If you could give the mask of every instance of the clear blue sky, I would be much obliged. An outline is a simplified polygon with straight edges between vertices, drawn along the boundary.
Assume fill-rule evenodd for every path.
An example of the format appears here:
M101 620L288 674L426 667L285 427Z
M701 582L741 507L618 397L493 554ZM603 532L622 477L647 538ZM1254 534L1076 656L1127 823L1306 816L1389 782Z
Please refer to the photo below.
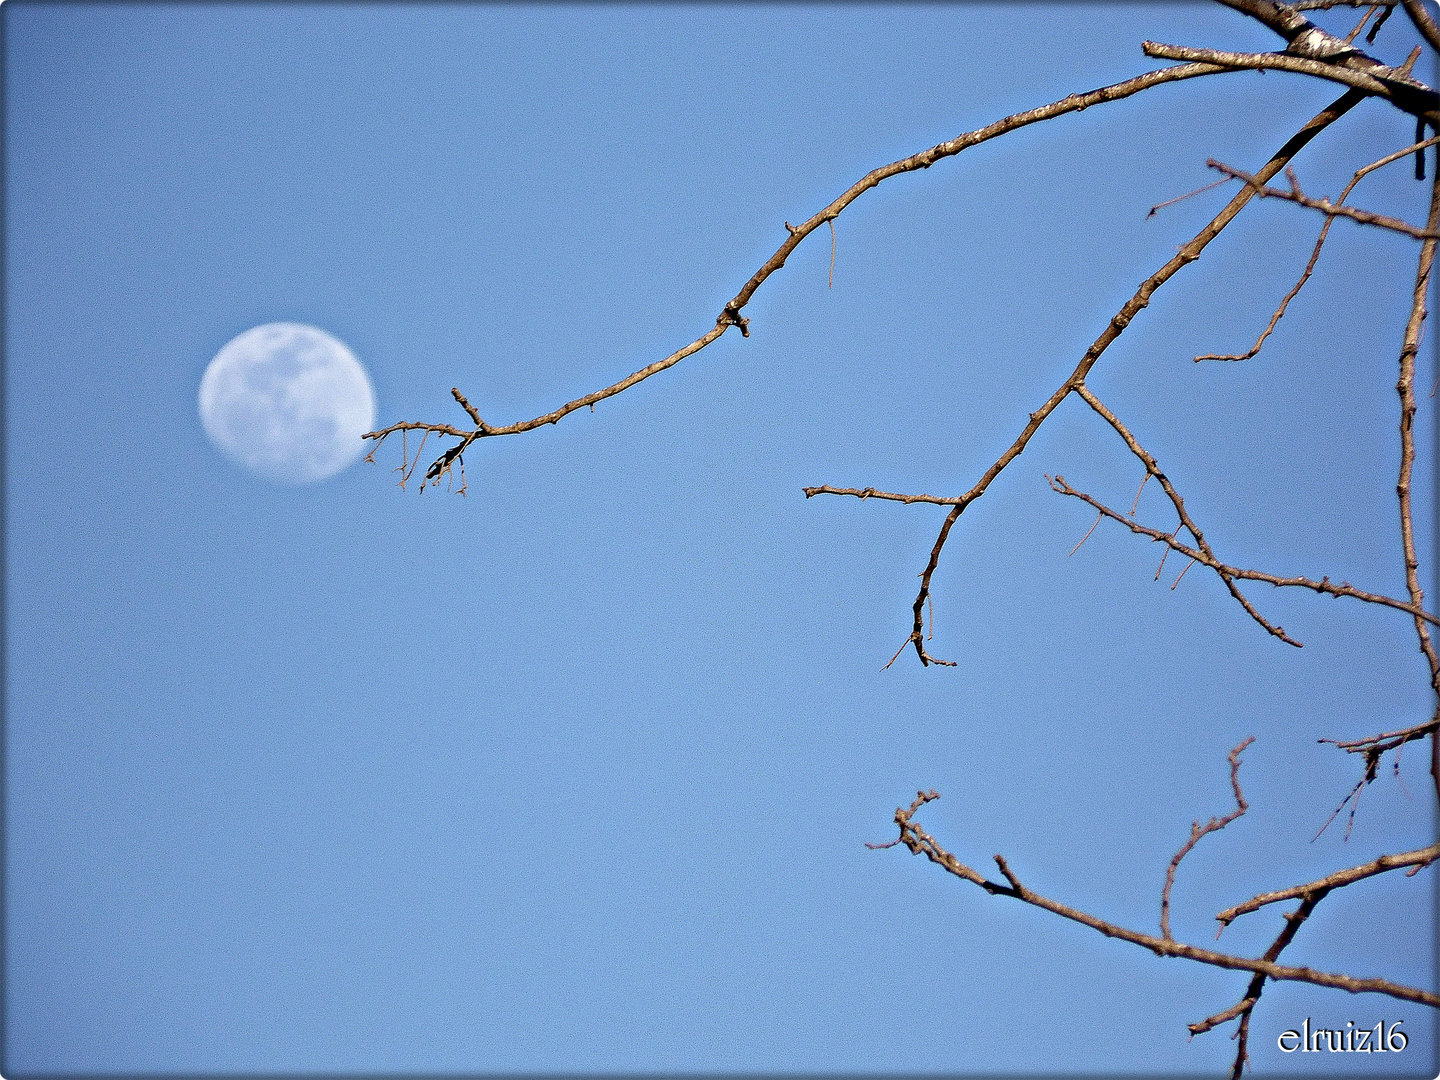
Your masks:
M1073 399L956 528L935 580L934 669L896 651L942 509L801 496L814 483L958 494L1001 452L1137 284L1222 205L1222 188L1146 218L1148 207L1208 182L1207 155L1252 170L1339 90L1275 72L1195 79L1015 134L869 192L838 220L832 289L828 233L812 237L750 305L751 327L627 393L544 430L472 448L466 497L394 488L398 443L323 484L286 489L243 473L207 443L195 406L200 375L221 345L257 323L305 322L343 339L374 378L381 420L465 420L448 391L458 385L493 424L529 418L614 381L697 337L786 234L870 169L1011 113L1151 69L1140 41L1270 50L1277 39L1237 14L1206 5L802 6L5 5L5 1072L620 1071L1223 1073L1234 1053L1228 1027L1187 1042L1185 1026L1238 1000L1246 977L1167 960L966 885L901 850L868 851L919 786L943 792L922 820L956 855L983 869L998 851L1034 889L1130 927L1154 931L1165 865L1195 820L1230 809L1225 752L1253 733L1241 775L1251 812L1185 861L1174 895L1176 935L1205 945L1224 906L1433 838L1434 799L1420 746L1366 791L1353 835L1310 838L1358 776L1358 763L1317 742L1416 724L1434 708L1408 618L1351 603L1252 587L1254 602L1307 646L1272 640L1198 567L1172 591L1150 543L1105 524L1070 558L1093 517L1046 487L1047 471L1127 508L1142 474L1114 433ZM1144 311L1090 381L1156 454L1223 558L1400 594L1395 370L1417 243L1339 223L1317 275L1256 361L1196 366L1193 354L1247 348L1306 261L1321 219L1273 200L1253 207ZM1285 956L1290 962L1434 987L1434 871L1382 877L1327 900ZM1254 1018L1256 1075L1301 1067L1274 1048L1286 1027L1404 1022L1405 1054L1306 1060L1306 1070L1434 1074L1434 1014L1388 998L1270 985ZM1355 168L1411 141L1412 125L1367 102L1297 160L1307 191L1334 195ZM1421 367L1420 542L1434 583L1434 353ZM1427 189L1404 163L1368 180L1360 204L1422 220ZM1220 943L1255 956L1281 926L1275 910L1238 921ZM1414 35L1396 14L1374 51L1397 63ZM1150 489L1140 515L1164 528L1172 519Z

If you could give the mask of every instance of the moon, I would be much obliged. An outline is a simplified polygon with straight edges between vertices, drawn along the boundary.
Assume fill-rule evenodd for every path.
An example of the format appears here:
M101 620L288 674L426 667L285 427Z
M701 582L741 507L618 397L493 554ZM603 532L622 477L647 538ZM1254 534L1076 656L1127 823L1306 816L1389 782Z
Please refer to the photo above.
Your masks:
M362 434L375 428L376 410L374 390L366 369L342 341L315 327L295 323L279 322L257 326L238 335L219 350L204 372L199 389L199 411L204 429L213 444L228 458L259 476L284 484L299 485L327 479L351 465L365 450Z

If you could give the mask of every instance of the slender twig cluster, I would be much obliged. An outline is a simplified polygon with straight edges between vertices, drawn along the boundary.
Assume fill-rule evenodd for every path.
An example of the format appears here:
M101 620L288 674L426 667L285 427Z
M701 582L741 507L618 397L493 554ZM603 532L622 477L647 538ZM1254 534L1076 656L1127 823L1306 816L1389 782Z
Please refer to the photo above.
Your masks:
M1086 503L1097 512L1089 534L1105 519L1189 559L1180 576L1197 563L1214 572L1247 615L1270 635L1295 648L1302 644L1262 614L1241 590L1241 582L1300 588L1388 608L1410 616L1432 689L1440 698L1440 660L1429 628L1440 620L1425 607L1414 535L1411 481L1414 468L1415 366L1440 228L1440 175L1433 180L1428 218L1421 226L1347 204L1358 182L1380 168L1413 156L1422 179L1426 151L1440 143L1440 107L1440 94L1412 76L1420 48L1399 66L1384 65L1355 44L1368 24L1364 41L1371 44L1398 4L1365 0L1217 0L1274 31L1285 43L1278 52L1244 53L1144 42L1144 54L1178 64L1010 116L869 172L803 224L784 223L786 238L697 339L619 381L531 419L500 426L487 424L457 387L451 393L474 426L403 421L365 435L377 445L398 431L403 439L400 487L413 476L428 436L457 440L428 465L421 488L462 469L464 453L479 440L531 431L616 395L700 352L734 327L748 338L750 321L743 313L756 292L810 234L824 226L831 230L833 283L834 222L858 197L897 175L918 171L1018 129L1126 98L1166 83L1240 71L1281 71L1343 84L1346 92L1304 124L1254 173L1211 160L1209 165L1241 185L1219 213L1142 283L1080 356L1071 372L1027 418L1009 445L960 495L909 494L828 484L804 488L805 497L832 495L948 508L920 577L910 632L890 663L911 646L922 665L956 666L926 651L925 613L933 620L932 580L949 537L961 516L1021 454L1060 404L1074 394L1114 431L1143 469L1141 488L1153 477L1168 501L1175 523L1167 529L1135 520L1140 498L1126 515L1056 476L1047 478L1053 491ZM1092 370L1162 286L1191 262L1256 198L1278 198L1322 213L1325 219L1306 267L1251 348L1242 354L1206 354L1195 360L1245 361L1258 354L1314 271L1332 225L1341 218L1420 241L1409 315L1398 359L1400 469L1396 486L1407 595L1396 598L1333 580L1241 568L1221 558L1158 460L1086 383ZM1046 898L1024 886L1001 855L994 858L1005 883L989 880L948 852L913 819L938 792L920 792L909 807L895 810L898 838L877 848L901 844L992 895L1011 897L1157 953L1252 974L1239 1001L1189 1028L1193 1036L1238 1018L1235 1078L1245 1069L1250 1017L1267 980L1286 980L1440 1006L1436 993L1388 981L1280 965L1276 960L1328 893L1402 866L1410 875L1440 859L1440 845L1380 858L1293 888L1261 893L1218 914L1220 930L1242 915L1285 900L1301 901L1263 956L1248 958L1181 943L1170 932L1170 900L1177 869L1203 837L1226 827L1248 810L1239 781L1240 755L1253 739L1245 739L1228 756L1236 810L1192 826L1190 837L1170 861L1161 895L1159 936L1128 929ZM1308 145L1361 101L1375 98L1416 119L1415 141L1359 168L1336 199L1305 194L1291 164ZM1363 776L1335 812L1339 814L1373 780L1386 753L1428 737L1436 792L1440 797L1440 710L1422 723L1352 741L1321 740L1364 758ZM1345 6L1367 8L1348 36L1340 38L1313 24L1303 12ZM1411 23L1431 47L1440 52L1440 26L1419 0L1399 0ZM407 443L411 430L424 433L412 460ZM1289 190L1269 183L1284 172Z

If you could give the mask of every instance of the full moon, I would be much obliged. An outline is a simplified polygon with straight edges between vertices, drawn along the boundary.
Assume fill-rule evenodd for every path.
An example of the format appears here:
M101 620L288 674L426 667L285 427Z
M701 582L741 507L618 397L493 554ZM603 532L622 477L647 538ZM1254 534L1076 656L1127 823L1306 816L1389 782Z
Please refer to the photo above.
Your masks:
M301 324L280 322L257 326L240 334L221 348L205 371L199 389L199 410L204 429L215 446L230 459L262 477L288 484L304 484L329 478L352 464L365 451L362 435L375 427L376 409L373 387L364 367L344 343L322 330Z

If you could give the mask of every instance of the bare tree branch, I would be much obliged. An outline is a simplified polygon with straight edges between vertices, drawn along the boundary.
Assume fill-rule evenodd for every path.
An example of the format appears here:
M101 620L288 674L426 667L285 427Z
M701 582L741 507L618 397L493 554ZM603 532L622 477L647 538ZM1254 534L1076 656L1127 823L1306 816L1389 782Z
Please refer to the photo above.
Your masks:
M1321 229L1312 253L1303 272L1296 284L1285 296L1253 346L1245 354L1208 354L1196 356L1194 361L1239 361L1251 359L1259 353L1265 341L1275 329L1288 307L1311 277L1316 266L1322 249L1334 220L1334 216L1328 216ZM1440 137L1424 140L1402 150L1386 156L1364 167L1356 172L1339 197L1336 203L1343 204L1360 180L1371 172L1416 153L1423 153L1424 149L1440 142Z
M1395 869L1407 867L1422 868L1440 859L1440 843L1425 848L1393 855L1383 855L1368 863L1338 871L1312 882L1287 889L1257 895L1251 899L1220 912L1215 917L1221 924L1216 936L1237 917L1258 910L1267 905L1292 899L1303 899L1319 891L1341 887Z
M1440 995L1380 978L1364 978L1318 971L1307 967L1281 966L1269 960L1238 957L1131 930L1098 918L1041 895L1023 886L1001 855L993 856L1008 884L990 881L942 848L934 838L912 820L916 809L939 796L935 791L919 793L909 809L897 808L894 819L901 832L894 843L875 847L903 844L914 854L922 855L952 874L974 884L992 895L1011 897L1089 927L1109 937L1136 944L1161 956L1179 957L1226 969L1249 971L1275 980L1300 982L1358 993L1372 992L1440 1008Z
M478 438L518 434L557 422L569 414L620 393L696 353L718 339L731 325L740 328L742 335L749 336L749 320L740 314L766 279L783 266L791 253L812 231L832 221L858 197L894 175L928 168L938 161L1016 129L1127 97L1161 84L1229 71L1224 65L1190 64L1160 69L1083 94L1073 94L1064 99L1011 116L868 173L817 214L798 227L786 224L788 238L724 307L714 327L689 344L612 385L569 402L559 408L535 418L501 426L478 426L466 432L445 424L414 422L397 423L362 436L378 443L397 431L422 430L460 437L463 444L450 449L432 465L426 476L436 475Z
M1358 589L1346 582L1334 583L1327 576L1319 580L1298 576L1283 577L1260 571L1244 569L1219 562L1210 552L1195 549L1177 540L1174 534L1143 525L1103 504L1091 496L1071 486L1063 476L1047 477L1053 490L1064 495L1076 498L1095 508L1102 516L1118 522L1136 534L1144 536L1215 570L1223 577L1257 581L1277 587L1300 587L1337 598L1346 597L1403 611L1433 624L1440 625L1440 617L1404 601Z
M960 501L960 497L944 497L925 494L913 495L900 494L881 491L873 488L858 489L833 487L828 485L802 488L807 499L820 494L843 495L854 496L863 500L871 498L909 503L924 503L949 506L957 505Z
M913 624L909 640L923 664L934 662L923 647L923 607L929 596L931 580L948 535L958 517L1023 450L1043 422L1070 393L1079 391L1092 367L1141 310L1147 307L1154 292L1184 266L1198 259L1206 246L1234 219L1255 194L1252 188L1243 187L1201 231L1162 267L1146 279L1110 321L1103 333L1090 345L1071 374L1035 412L1014 442L986 471L970 490L956 499L941 528L926 568L921 572L921 586L913 607ZM1264 182L1276 175L1319 133L1350 110L1365 96L1360 91L1350 90L1317 114L1289 139L1256 175ZM1297 644L1263 619L1228 580L1232 593L1263 626L1291 644ZM855 489L814 489L815 493L853 493Z
M1352 741L1340 741L1322 738L1316 741L1323 743L1329 743L1350 753L1368 753L1378 747L1383 747L1382 753L1400 746L1407 742L1422 738L1434 732L1440 724L1440 720L1433 717L1430 721L1397 731L1384 733Z
M1370 42L1396 5L1365 0L1312 0L1295 6L1268 0L1219 0L1277 32L1287 43L1283 53L1237 53L1145 42L1146 54L1184 63L1011 116L871 171L800 226L784 222L787 238L722 309L712 328L682 348L615 383L532 419L503 426L489 425L457 387L450 392L474 427L404 421L364 435L378 446L389 434L402 433L402 488L418 466L425 441L409 461L408 432L458 440L429 465L424 481L437 482L458 464L464 494L464 452L478 439L530 431L614 396L707 347L733 326L749 337L749 319L742 314L756 292L810 234L826 225L831 237L830 281L833 285L837 217L865 192L894 176L922 169L1000 135L1170 82L1238 70L1280 70L1342 83L1350 89L1296 132L1255 175L1212 160L1208 164L1243 185L1219 213L1168 261L1143 281L1005 449L963 495L942 496L825 485L805 487L804 496L834 495L948 507L920 580L910 633L888 665L912 646L923 665L957 666L955 661L937 659L926 652L925 615L933 622L932 579L954 524L1027 447L1034 434L1073 392L1113 428L1145 469L1139 490L1154 476L1178 516L1178 524L1168 533L1134 521L1140 495L1125 516L1057 477L1046 477L1055 491L1079 499L1098 511L1096 520L1075 551L1107 516L1164 547L1161 570L1171 550L1190 558L1171 589L1197 561L1215 572L1242 608L1270 634L1295 647L1301 644L1260 614L1238 587L1241 580L1298 588L1401 610L1411 615L1433 688L1440 695L1440 663L1429 627L1440 619L1426 610L1419 581L1410 487L1414 468L1415 368L1440 226L1440 176L1435 180L1425 227L1345 205L1357 182L1369 172L1440 143L1440 137L1423 139L1426 124L1440 132L1440 94L1412 76L1419 48L1398 68L1382 64L1354 44L1371 17ZM1195 358L1237 360L1255 356L1313 273L1333 221L1341 217L1423 241L1399 362L1400 462L1397 490L1408 599L1404 600L1322 580L1233 567L1220 559L1155 458L1086 384L1089 373L1164 283L1201 254L1252 199L1277 197L1325 214L1325 222L1303 273L1248 354ZM913 819L938 792L919 792L909 808L896 809L897 838L872 848L904 846L992 895L1008 896L1155 953L1251 974L1240 1001L1189 1027L1193 1036L1238 1018L1234 1079L1246 1068L1251 1016L1269 978L1440 1006L1440 994L1379 978L1362 978L1276 962L1320 902L1334 890L1390 870L1408 866L1410 875L1440 858L1440 845L1380 858L1293 888L1260 894L1217 915L1221 931L1238 916L1281 901L1300 900L1263 956L1249 959L1176 941L1170 927L1170 901L1179 866L1204 836L1223 829L1248 811L1237 771L1253 736L1231 749L1228 759L1236 810L1191 826L1189 837L1169 862L1162 890L1158 936L1128 929L1028 890L1001 855L993 856L1003 882L988 879L950 854ZM1377 97L1418 118L1416 143L1359 169L1336 201L1304 194L1289 164L1315 137L1366 97ZM1335 746L1365 756L1365 773L1330 818L1350 805L1351 823L1364 787L1374 780L1383 754L1399 750L1409 741L1431 738L1431 770L1440 796L1440 713L1440 707L1429 722ZM1344 5L1369 8L1343 40L1312 24L1301 10ZM1430 44L1440 49L1440 28L1418 0L1402 0L1411 19ZM1290 191L1268 186L1283 170L1290 179ZM1194 543L1179 540L1183 529Z
M1362 70L1286 53L1241 53L1170 45L1146 41L1142 47L1147 55L1157 58L1209 64L1241 70L1280 70L1319 77L1350 86L1369 95L1383 98L1403 111L1420 117L1432 125L1440 126L1440 96L1427 86L1410 78L1405 70L1382 65Z
M1168 868L1162 894L1160 923L1163 939L1174 940L1171 932L1169 919L1170 897L1177 869L1183 859L1196 845L1203 836L1221 830L1249 810L1237 778L1241 753L1256 739L1252 734L1231 750L1228 756L1230 767L1232 787L1236 802L1236 810L1223 817L1212 817L1203 827L1198 820L1192 822L1191 836L1172 858Z
M1330 202L1328 198L1314 199L1305 195L1292 171L1287 170L1287 176L1291 184L1291 190L1287 191L1262 184L1249 174L1212 159L1207 159L1208 166L1250 185L1259 196L1280 198L1324 213L1329 217L1345 217L1360 223L1391 230L1419 240L1440 238L1440 233L1415 227L1402 220Z
M1413 606L1423 608L1424 594L1419 582L1417 553L1414 538L1411 484L1415 452L1413 426L1417 407L1414 394L1415 363L1426 313L1426 302L1437 244L1437 239L1426 239L1422 245L1410 310L1400 354L1400 372L1396 387L1401 403L1400 437L1401 459L1397 488L1407 587ZM1440 695L1440 661L1425 621L1416 615L1415 624L1419 645L1428 665L1431 687ZM1440 167L1433 182L1427 228L1431 233L1440 230ZM1440 799L1440 729L1431 733L1431 772L1437 799Z

